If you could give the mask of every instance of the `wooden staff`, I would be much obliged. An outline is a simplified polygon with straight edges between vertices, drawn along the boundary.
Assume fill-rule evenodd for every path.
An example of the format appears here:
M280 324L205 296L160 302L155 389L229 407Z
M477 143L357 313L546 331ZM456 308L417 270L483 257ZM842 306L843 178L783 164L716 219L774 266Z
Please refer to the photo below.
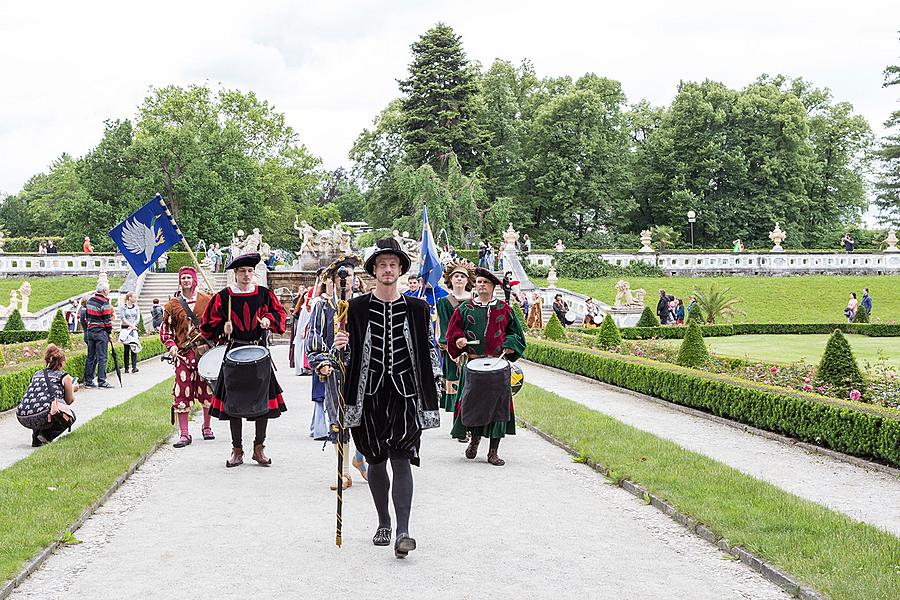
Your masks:
M205 273L202 269L194 253L182 232L176 222L173 215L169 209L165 201L160 194L157 194L160 203L164 209L166 215L178 234L181 235L181 239L191 259L196 270L204 282L209 292L215 292Z
M337 491L336 530L335 543L339 548L342 544L343 481L344 477L343 467L344 459L345 401L343 394L342 385L335 385L337 396L338 423L331 425L337 436ZM341 331L346 331L346 327L349 305L345 298L347 287L347 279L353 271L346 267L341 267L338 271L340 292L334 322L334 328L335 334ZM341 370L342 375L346 378L344 356L344 350L337 350L338 362L337 368Z

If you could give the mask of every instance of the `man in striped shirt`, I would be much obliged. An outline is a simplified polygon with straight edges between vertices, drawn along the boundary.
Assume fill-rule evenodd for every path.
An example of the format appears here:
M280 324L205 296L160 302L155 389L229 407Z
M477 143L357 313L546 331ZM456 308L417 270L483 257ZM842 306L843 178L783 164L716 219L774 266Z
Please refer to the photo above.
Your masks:
M87 301L86 310L86 337L88 353L86 358L84 379L86 387L112 388L106 379L106 370L108 355L108 346L112 329L113 310L109 298L109 282L98 282L95 295ZM97 377L97 383L95 383L95 370Z

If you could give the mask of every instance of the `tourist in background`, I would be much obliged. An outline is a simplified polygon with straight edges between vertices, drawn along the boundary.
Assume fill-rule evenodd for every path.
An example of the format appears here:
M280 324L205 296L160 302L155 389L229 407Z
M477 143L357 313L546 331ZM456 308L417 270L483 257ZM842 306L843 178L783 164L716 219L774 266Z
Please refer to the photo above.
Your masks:
M46 245L44 241L40 241L39 243L38 254L42 255L47 254L47 249Z
M662 325L668 324L670 311L669 308L668 294L662 288L659 292L659 300L656 309L656 313Z
M165 274L166 270L168 261L168 256L165 251L157 260L158 271Z
M848 232L841 238L841 242L844 248L847 253L852 253L854 249L855 243L850 233Z
M49 240L48 242L47 249L47 253L50 254L56 254L58 253L58 249L53 240Z
M850 292L850 297L847 305L845 309L844 308L844 313L848 320L848 322L852 322L855 318L856 312L858 309L858 303L857 296L855 292Z
M74 333L77 329L78 321L79 303L74 299L70 299L67 309L64 316L65 316L67 327L70 333Z
M91 245L90 238L86 236L85 236L83 244L83 252L89 254L90 254L94 252L93 246Z
M65 351L51 343L47 347L44 353L45 368L34 373L29 384L29 391L34 386L49 386L46 392L50 394L50 406L46 421L37 426L32 426L25 417L19 419L21 423L32 430L32 447L39 447L52 441L72 426L75 420L75 413L68 407L75 402L74 394L79 388L73 377L63 370L66 360Z
M126 338L131 339L136 335L140 318L140 310L136 303L136 294L133 292L127 292L119 308L120 330L120 340L123 341L123 356L124 372L129 373L129 364L132 368L131 373L138 373L137 362L137 354L133 348L133 342L127 342L123 340ZM129 334L132 330L136 334Z
M689 302L686 313L686 318L690 318L691 311L695 309L697 305L697 302L695 296L691 295L689 298Z
M416 297L420 297L420 289L421 285L419 280L415 275L410 275L407 280L408 282L408 287L404 295Z
M566 248L561 239L558 239L555 245L555 252L560 253L564 252Z
M870 316L872 308L872 299L869 293L868 288L863 288L863 295L861 299L861 304L863 308L866 312L867 316Z
M85 313L87 353L84 382L85 387L112 388L106 379L106 370L108 355L108 346L112 329L113 310L109 300L109 282L98 282L95 294L86 302Z
M680 325L684 323L685 315L685 309L682 298L676 299L675 316L675 323Z
M531 252L531 242L530 238L528 234L524 234L523 239L523 244L522 244L524 252L527 253Z
M163 320L163 307L160 305L158 297L153 299L153 304L151 308L151 319L153 330L158 332Z
M486 262L486 258L485 258L487 250L487 245L483 242L479 242L478 263L478 267L485 268L487 267Z
M497 267L499 271L504 270L505 266L505 258L506 244L505 240L501 240L498 246L497 261ZM506 301L509 302L509 298L507 297Z

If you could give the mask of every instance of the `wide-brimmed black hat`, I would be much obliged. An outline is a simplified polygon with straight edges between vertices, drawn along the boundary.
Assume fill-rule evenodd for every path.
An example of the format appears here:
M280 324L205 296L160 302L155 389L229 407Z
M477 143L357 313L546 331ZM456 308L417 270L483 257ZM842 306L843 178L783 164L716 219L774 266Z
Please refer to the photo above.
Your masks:
M397 256L400 262L401 268L401 276L407 272L411 265L410 257L405 253L396 239L391 237L382 239L376 241L375 249L365 262L364 268L369 275L374 276L374 267L377 257L384 254L393 254Z
M477 267L475 270L475 277L483 277L490 280L494 286L501 285L501 281L490 271L481 267Z
M342 267L349 267L351 271L358 265L360 261L359 257L354 254L350 254L348 255L341 255L328 266L325 271L326 277L330 278L334 277L335 273Z
M260 253L253 253L243 254L233 259L231 262L226 265L225 270L236 269L247 266L255 267L260 262L261 258Z

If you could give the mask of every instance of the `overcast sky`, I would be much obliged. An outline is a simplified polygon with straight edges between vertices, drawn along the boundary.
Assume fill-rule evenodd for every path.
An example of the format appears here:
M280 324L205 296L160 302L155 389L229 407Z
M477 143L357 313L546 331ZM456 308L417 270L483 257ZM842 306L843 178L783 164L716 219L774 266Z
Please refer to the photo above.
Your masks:
M641 2L456 1L366 2L349 0L324 2L275 0L202 2L158 0L153 2L2 2L0 17L0 192L12 193L64 151L78 157L100 141L104 118L132 118L150 86L200 83L254 91L285 114L311 152L321 157L328 169L349 164L347 154L356 136L397 93L396 79L406 76L410 43L437 21L449 23L461 37L469 58L488 65L496 58L533 61L539 76L594 73L621 81L630 103L645 98L656 104L670 103L679 80L715 79L740 88L762 73L802 76L817 85L830 87L837 99L850 101L880 134L887 115L898 107L899 89L881 88L883 67L900 62L900 1L800 2L761 0L752 3L647 1Z

